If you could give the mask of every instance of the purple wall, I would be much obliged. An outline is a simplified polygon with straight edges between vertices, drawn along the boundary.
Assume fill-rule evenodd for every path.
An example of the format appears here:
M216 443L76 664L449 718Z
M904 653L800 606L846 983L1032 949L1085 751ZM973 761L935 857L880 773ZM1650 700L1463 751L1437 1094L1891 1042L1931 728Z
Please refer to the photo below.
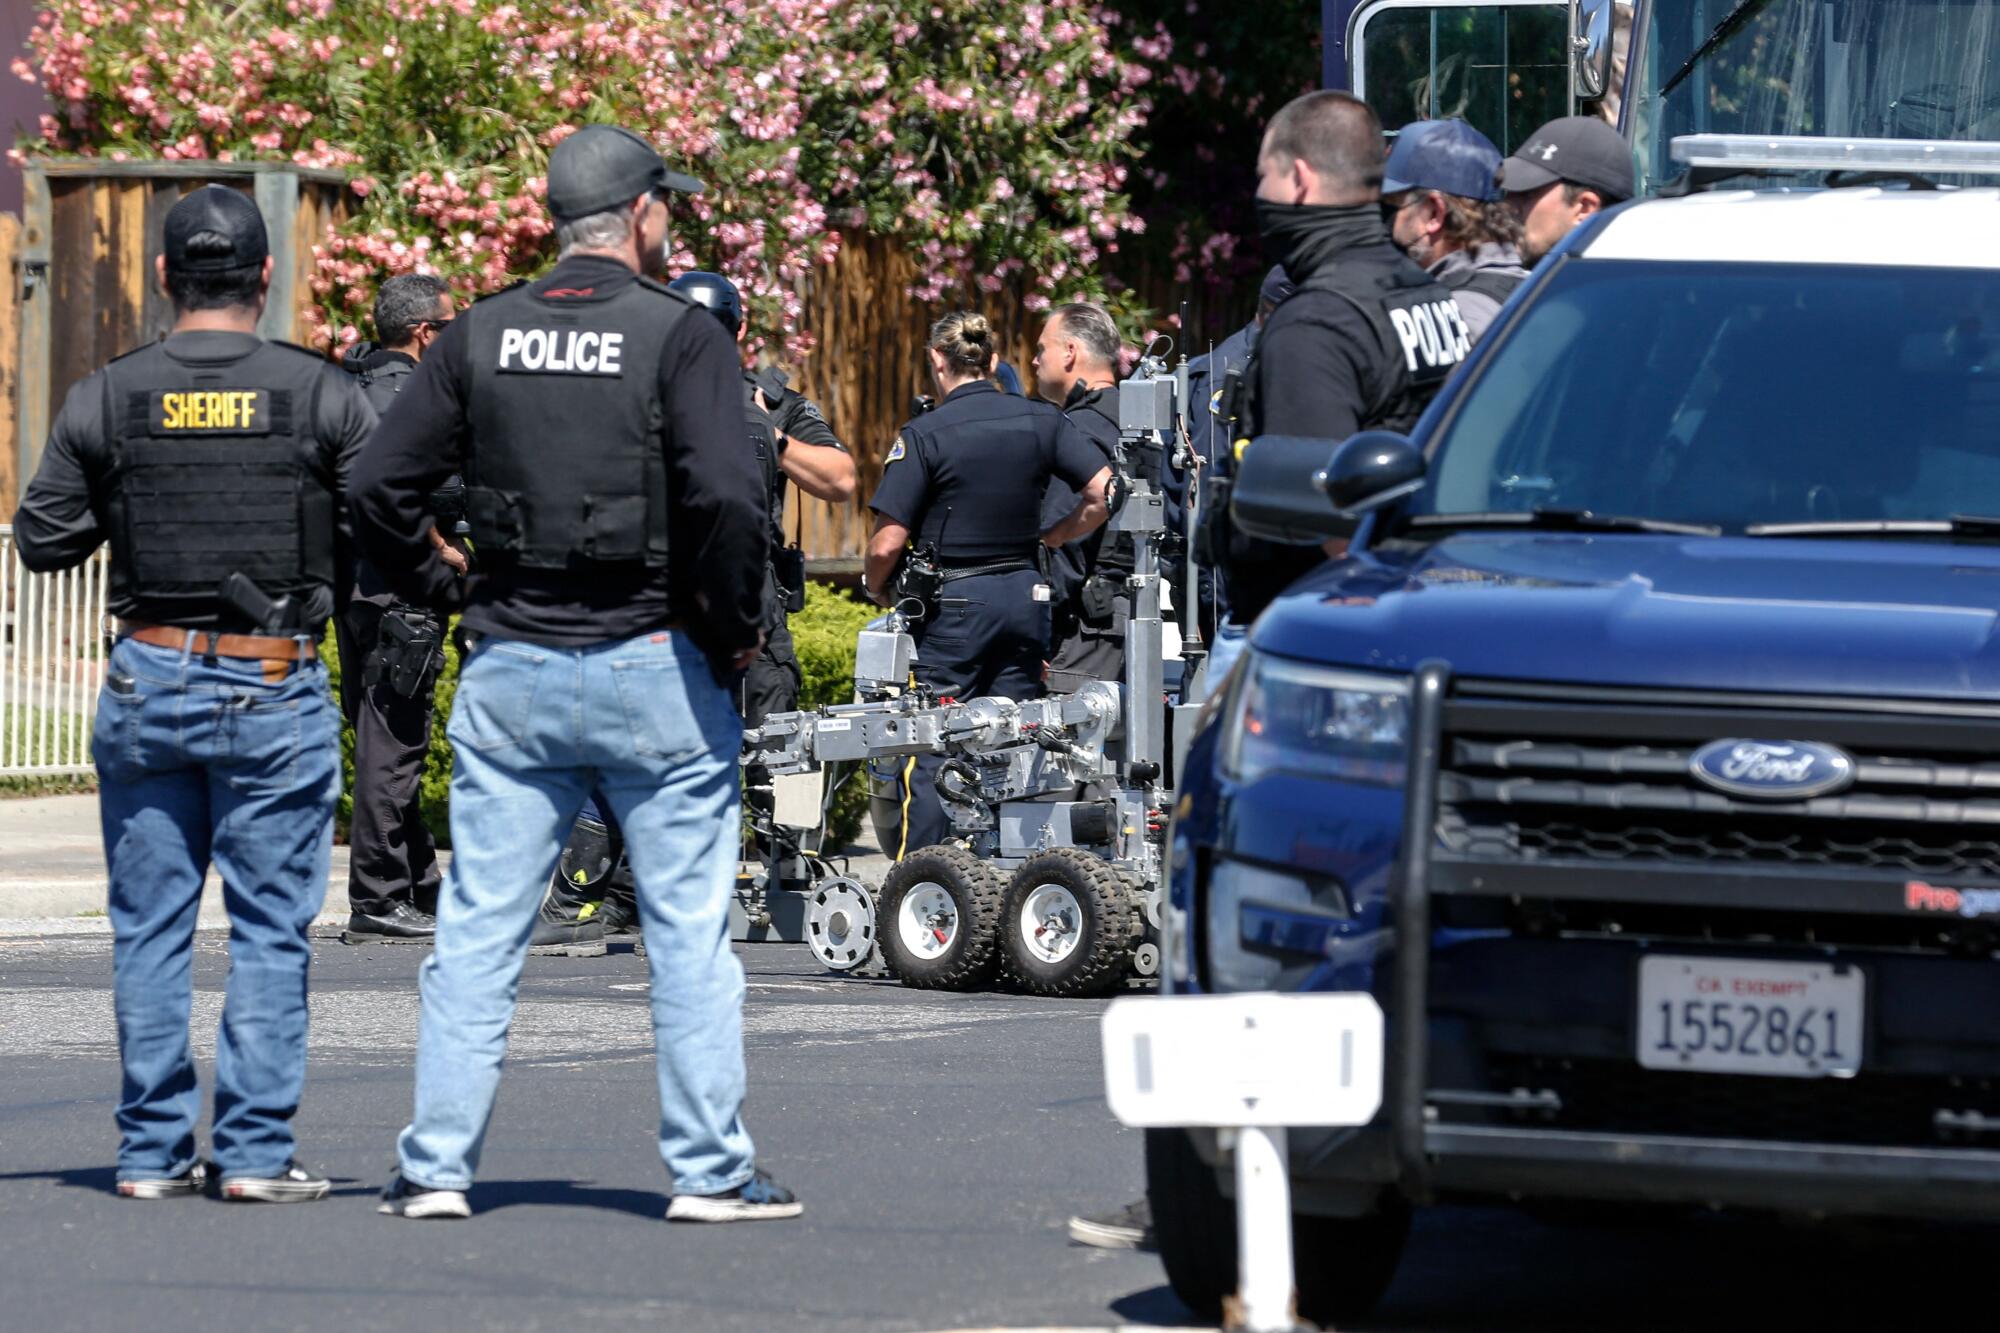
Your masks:
M18 80L7 67L16 55L25 53L25 42L39 8L34 0L0 0L0 149L11 148L23 134L33 132L49 103L38 85ZM20 171L0 158L0 210L18 213L22 205L22 179Z

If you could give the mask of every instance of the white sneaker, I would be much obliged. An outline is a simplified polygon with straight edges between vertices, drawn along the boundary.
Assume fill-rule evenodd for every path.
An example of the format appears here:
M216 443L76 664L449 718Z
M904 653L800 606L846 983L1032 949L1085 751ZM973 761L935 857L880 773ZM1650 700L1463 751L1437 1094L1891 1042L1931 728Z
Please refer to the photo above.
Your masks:
M802 1215L803 1206L793 1194L759 1170L743 1185L733 1190L713 1195L676 1195L671 1199L666 1215L668 1221L715 1223L793 1218Z
M384 1188L378 1213L417 1220L428 1219L465 1219L472 1215L466 1195L462 1191L424 1188L407 1181L398 1170Z

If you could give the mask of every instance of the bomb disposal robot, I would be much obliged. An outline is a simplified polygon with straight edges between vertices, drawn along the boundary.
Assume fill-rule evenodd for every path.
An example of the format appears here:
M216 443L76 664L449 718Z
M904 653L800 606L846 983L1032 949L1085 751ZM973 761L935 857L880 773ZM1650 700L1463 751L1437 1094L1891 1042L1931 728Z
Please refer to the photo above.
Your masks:
M922 603L905 600L884 629L860 634L855 675L860 702L771 716L745 736L745 761L767 766L780 790L778 821L819 822L816 779L800 801L782 799L788 775L817 775L824 764L936 753L949 757L937 785L953 827L953 840L909 853L874 893L850 876L820 880L810 894L804 926L807 945L828 965L843 970L864 964L877 947L888 970L909 987L969 990L1001 972L1030 993L1065 996L1097 995L1158 970L1163 837L1171 804L1170 732L1190 733L1193 708L1167 708L1161 574L1164 507L1157 479L1168 456L1183 469L1192 461L1181 409L1186 397L1186 361L1170 372L1161 357L1149 356L1119 389L1120 440L1108 528L1129 537L1135 554L1124 682L1092 682L1076 693L1019 702L1002 698L940 699L907 684L915 646L903 627ZM1200 653L1185 646L1178 666L1192 673Z

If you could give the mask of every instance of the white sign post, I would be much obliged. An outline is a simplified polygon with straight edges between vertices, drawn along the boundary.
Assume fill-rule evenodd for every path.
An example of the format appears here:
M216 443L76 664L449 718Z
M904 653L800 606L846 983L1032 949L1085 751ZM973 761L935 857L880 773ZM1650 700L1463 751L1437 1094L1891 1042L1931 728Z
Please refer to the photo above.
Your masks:
M1108 1103L1121 1123L1138 1127L1210 1127L1237 1131L1234 1156L1238 1233L1240 1328L1245 1333L1289 1333L1295 1326L1287 1126L1357 1126L1371 1122L1381 1104L1384 1063L1384 1015L1374 998L1366 993L1255 995L1129 998L1109 1005L1101 1025Z

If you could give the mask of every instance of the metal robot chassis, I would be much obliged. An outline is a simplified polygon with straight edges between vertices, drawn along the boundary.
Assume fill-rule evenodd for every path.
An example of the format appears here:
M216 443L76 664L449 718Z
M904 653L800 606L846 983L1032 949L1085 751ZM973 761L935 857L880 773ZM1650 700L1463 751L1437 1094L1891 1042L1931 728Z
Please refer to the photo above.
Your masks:
M1167 754L1184 749L1196 707L1166 704L1160 540L1165 502L1154 480L1166 458L1193 473L1181 408L1186 396L1185 357L1174 371L1150 356L1119 391L1120 436L1107 529L1128 539L1134 556L1123 682L1091 682L1075 693L1022 701L1000 698L938 699L908 684L916 651L901 609L857 638L856 703L770 716L745 736L744 760L772 774L775 824L817 827L824 765L893 756L945 755L937 787L953 831L951 841L909 852L875 889L851 876L827 873L807 886L799 934L820 960L838 971L861 967L877 957L901 983L916 988L971 989L1000 976L1030 993L1060 996L1103 994L1158 971L1164 892L1162 852L1173 798ZM1191 634L1181 662L1189 675L1199 668L1198 639ZM1191 532L1195 496L1190 483L1187 520Z

